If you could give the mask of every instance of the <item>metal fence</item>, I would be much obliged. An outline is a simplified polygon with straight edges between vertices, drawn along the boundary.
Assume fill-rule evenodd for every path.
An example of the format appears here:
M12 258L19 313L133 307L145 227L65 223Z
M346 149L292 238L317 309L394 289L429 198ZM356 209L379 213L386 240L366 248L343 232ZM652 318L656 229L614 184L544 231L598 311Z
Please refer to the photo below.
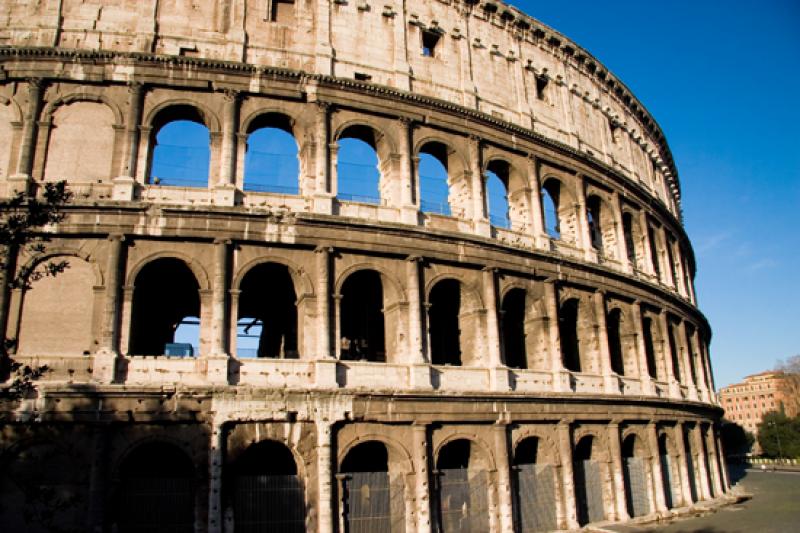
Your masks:
M554 468L548 464L539 465L531 464L529 465L521 465L515 469L517 494L517 521L519 533L530 533L557 529L556 508L556 494Z
M576 461L574 465L575 475L575 486L578 520L580 524L584 524L604 520L605 516L603 501L603 486L600 465L593 461Z
M192 478L142 477L133 477L125 480L120 488L117 501L116 530L120 533L190 533L194 531L194 484Z
M631 517L637 517L646 515L650 513L650 504L648 494L649 493L645 467L645 460L640 457L626 457L624 460L624 476L627 507Z
M439 512L438 532L445 533L457 532L462 533L484 533L489 530L488 512L488 493L489 487L487 471L470 471L466 469L444 469L439 471L437 477Z
M404 533L405 528L403 486L402 478L397 478L394 483L390 482L390 475L386 472L361 472L347 474L343 482L344 496L344 513L345 533Z
M305 531L305 506L303 485L296 475L239 475L234 478L233 485L234 530L238 533L275 532L300 533Z

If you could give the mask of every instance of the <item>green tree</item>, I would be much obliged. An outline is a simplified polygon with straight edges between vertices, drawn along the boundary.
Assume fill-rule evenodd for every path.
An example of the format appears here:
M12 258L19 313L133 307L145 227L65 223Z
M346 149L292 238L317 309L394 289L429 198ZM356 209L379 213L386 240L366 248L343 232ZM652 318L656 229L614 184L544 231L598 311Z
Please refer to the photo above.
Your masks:
M720 435L726 455L733 456L738 456L745 455L751 452L755 439L754 435L746 430L740 425L734 422L724 420L721 427Z
M40 196L32 196L20 193L10 198L0 200L0 285L0 331L5 331L7 310L6 287L29 290L35 281L45 276L54 276L68 268L67 261L52 261L32 262L20 268L14 263L20 252L33 257L44 255L49 238L46 228L65 219L63 208L71 200L72 194L67 188L65 182L61 182L45 183ZM14 360L11 354L17 340L3 337L0 347L0 384L0 399L18 399L24 397L35 389L35 381L48 371L47 366L33 367L22 364Z
M765 414L758 428L758 440L764 455L773 458L800 458L800 417L790 418L783 413L774 411Z

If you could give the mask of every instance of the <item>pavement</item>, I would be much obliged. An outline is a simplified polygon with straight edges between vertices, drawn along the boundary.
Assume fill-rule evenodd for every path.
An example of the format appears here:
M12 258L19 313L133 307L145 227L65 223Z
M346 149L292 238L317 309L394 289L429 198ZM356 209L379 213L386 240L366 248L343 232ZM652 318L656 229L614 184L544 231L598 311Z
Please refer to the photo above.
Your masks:
M610 525L586 530L594 532L637 533L661 532L668 533L787 533L800 532L800 473L795 469L769 470L763 471L759 468L734 467L730 470L731 480L734 484L734 494L740 495L735 503L715 508L701 507L691 510L688 516L673 517L656 523L636 525Z

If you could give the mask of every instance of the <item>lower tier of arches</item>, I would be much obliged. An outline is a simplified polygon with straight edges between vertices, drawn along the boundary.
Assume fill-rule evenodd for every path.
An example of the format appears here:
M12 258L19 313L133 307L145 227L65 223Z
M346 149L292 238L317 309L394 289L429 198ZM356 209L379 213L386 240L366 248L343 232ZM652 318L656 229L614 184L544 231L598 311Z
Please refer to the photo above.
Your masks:
M662 516L674 510L725 497L729 487L718 434L719 410L686 403L528 398L353 395L228 388L183 390L44 386L38 397L6 410L0 430L0 489L5 496L0 520L17 531L48 531L52 525L86 531L288 532L520 532L565 530L603 522L624 522L633 518Z

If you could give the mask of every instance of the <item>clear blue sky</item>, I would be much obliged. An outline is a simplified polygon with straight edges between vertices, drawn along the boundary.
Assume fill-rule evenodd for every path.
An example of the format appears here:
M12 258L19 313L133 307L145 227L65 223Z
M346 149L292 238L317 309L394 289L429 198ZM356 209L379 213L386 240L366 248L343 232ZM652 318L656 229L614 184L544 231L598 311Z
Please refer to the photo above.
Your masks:
M711 353L717 388L738 381L746 375L772 368L778 360L800 353L800 176L800 8L799 0L672 0L668 2L573 0L568 3L512 0L512 4L580 44L602 62L632 90L662 127L675 158L682 186L685 223L699 263L696 284L700 308L710 320L713 330Z

